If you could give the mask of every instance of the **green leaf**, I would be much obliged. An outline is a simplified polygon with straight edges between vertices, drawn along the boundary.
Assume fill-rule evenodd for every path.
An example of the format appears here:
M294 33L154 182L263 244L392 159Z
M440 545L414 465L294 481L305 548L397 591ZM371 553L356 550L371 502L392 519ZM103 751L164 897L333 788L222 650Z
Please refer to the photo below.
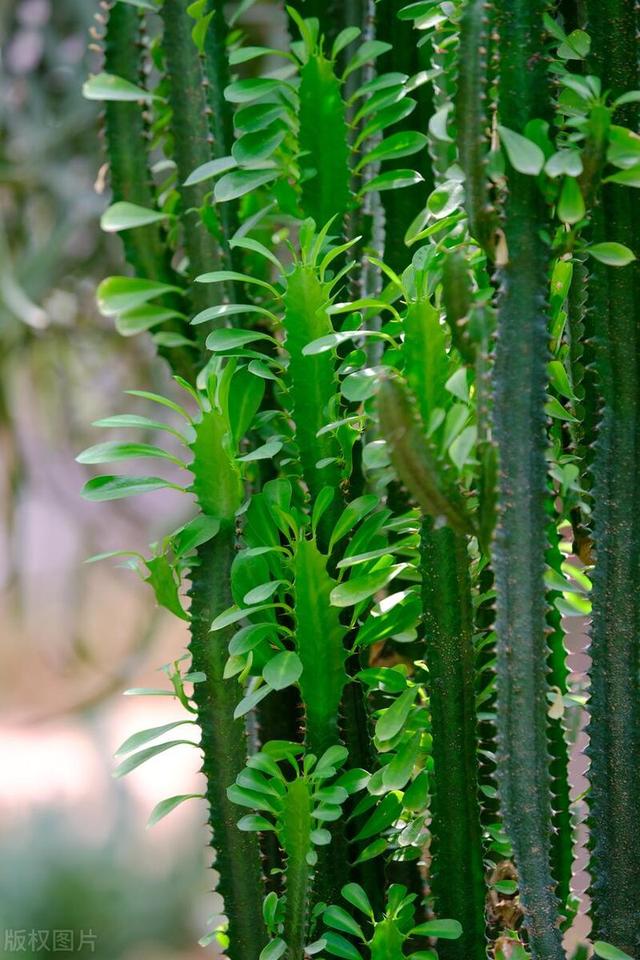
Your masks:
M236 112L234 119L235 126L238 131L245 133L255 133L266 129L275 121L282 117L285 113L284 107L279 103L266 102L268 103L259 103L242 108Z
M141 332L151 329L171 319L182 316L178 311L154 305L146 304L119 314L115 316L115 324L117 332L122 336L127 337L136 335Z
M558 392L567 399L571 400L575 399L573 391L565 368L560 360L549 361L548 368L550 381Z
M288 947L282 938L278 938L272 941L260 952L259 960L279 960L285 953Z
M267 684L275 690L281 690L297 682L302 674L303 667L300 658L295 652L285 651L276 655L275 657L268 661L263 670L263 676Z
M357 498L347 505L337 522L332 534L329 546L329 555L337 543L343 537L378 505L379 501L378 497L372 494L368 494Z
M247 695L239 702L234 711L233 718L238 719L244 716L255 708L268 694L272 692L272 688L267 685L263 685Z
M500 138L512 167L522 174L536 176L542 171L545 161L544 153L539 146L527 138L506 127L499 125L498 127Z
M578 223L585 215L586 210L584 201L578 181L572 177L567 176L564 180L557 208L558 217L564 223L571 225Z
M93 502L97 502L120 499L140 494L163 489L174 489L183 492L183 488L160 478L156 477L100 476L88 481L82 492L83 498Z
M354 945L341 935L332 931L327 931L323 933L323 938L326 942L326 951L333 956L344 958L347 960L361 960L361 955Z
M270 284L263 280L233 271L220 270L200 275L196 277L196 282L204 283L237 282L247 284L253 284L269 290L275 297L278 294Z
M373 368L368 368L356 371L345 378L341 385L341 393L349 402L359 403L373 396L376 391L380 378L380 371Z
M558 56L565 60L582 60L589 54L591 43L589 35L581 29L577 29L572 31L558 49Z
M229 64L236 65L250 61L265 56L277 56L288 59L290 55L283 51L275 48L269 48L261 46L247 46L231 50L229 54Z
M244 619L253 613L272 608L272 604L262 605L251 608L240 608L234 604L215 618L210 629L214 632L225 628Z
M185 438L176 430L165 423L148 418L144 416L129 414L120 414L94 421L92 425L98 427L147 429L167 432L175 436L183 442Z
M315 768L314 774L316 775L325 771L329 768L339 768L345 761L349 755L348 749L344 746L340 744L336 744L325 751L319 760Z
M576 150L562 150L552 154L546 162L544 169L548 176L555 178L564 175L573 177L577 177L582 173L583 167L582 159L580 153Z
M627 169L620 171L605 178L605 182L609 183L610 182L636 188L640 187L640 163Z
M135 733L125 740L115 753L115 757L131 752L161 736L170 730L178 726L186 724L193 724L194 721L184 719L176 721L156 727L146 729Z
M398 189L414 185L425 180L419 172L408 169L399 169L386 172L375 177L367 183L361 191L361 195L375 191L382 191L392 189Z
M201 794L188 794L184 795L178 795L164 799L157 804L153 809L150 815L147 823L147 827L151 827L165 817L185 801L190 799L203 798Z
M593 945L595 955L605 960L634 960L628 954L612 945L602 941L596 941Z
M267 340L272 343L277 343L274 339L266 334L256 331L231 328L221 328L212 332L207 338L206 344L207 348L213 352L219 352L233 349L260 340Z
M198 184L208 179L211 179L236 167L238 162L232 155L208 161L194 169L185 181L184 186L190 186Z
M370 597L382 589L405 568L405 563L380 569L359 577L353 577L347 581L338 585L331 592L330 597L332 606L343 608L354 605Z
M276 320L274 314L264 308L258 306L247 304L222 304L216 306L207 308L196 315L191 321L191 325L197 325L212 319L233 316L241 314L253 313L268 317L269 319Z
M146 208L129 202L119 201L110 206L102 215L100 222L101 228L106 232L117 232L158 222L166 219L167 215L161 211Z
M431 13L434 6L434 0L420 0L400 9L397 15L400 20L419 20Z
M285 581L281 580L277 580L264 583L248 591L243 598L243 603L250 606L263 602L273 596L273 595Z
M635 254L625 245L615 242L603 242L586 247L586 252L600 262L610 266L620 267L625 266L632 262L636 259Z
M215 517L199 514L172 535L172 546L175 556L181 558L216 536L220 528L220 520Z
M458 469L461 471L469 459L476 442L477 436L477 428L473 425L464 429L453 441L449 447L449 456Z
M244 832L273 831L275 829L273 824L265 818L259 815L254 814L252 815L248 815L240 819L237 825L238 829Z
M331 55L331 59L335 60L339 53L358 38L361 34L361 29L354 26L343 28L335 39L332 48Z
M279 440L272 440L260 446L241 457L236 458L238 462L251 462L260 460L271 459L282 449L283 443Z
M271 95L280 91L284 88L280 80L268 78L252 78L248 79L239 80L227 86L224 92L224 97L228 102L237 104L246 103L252 103L267 95Z
M181 293L181 288L163 283L145 279L120 276L113 276L102 281L97 290L97 301L100 312L105 316L112 316L138 307L159 296L174 292Z
M400 131L385 139L362 158L358 165L358 168L364 165L393 158L397 159L415 154L424 149L428 141L425 135L416 131Z
M383 109L376 113L362 129L355 143L356 149L377 133L408 117L415 110L417 103L413 98L405 97L404 99Z
M182 416L190 423L191 419L186 411L181 406L171 399L155 393L143 390L125 390L128 395L137 397L151 401L165 407Z
M412 935L425 936L429 936L435 938L453 940L458 939L462 933L462 926L458 921L451 919L439 919L426 922L415 927L411 931Z
M412 709L417 693L416 688L410 687L397 697L393 704L385 710L376 722L375 731L376 738L383 742L394 738L404 725Z
M117 442L106 442L89 447L76 457L76 462L83 464L100 464L120 461L137 458L153 458L167 460L180 465L181 461L166 451L153 445L141 443L129 443Z
M189 740L176 740L166 742L149 747L136 753L132 754L123 761L114 773L114 777L119 778L127 774L150 759L175 746L183 745L187 744L193 746L198 745Z
M394 793L389 793L382 799L355 838L355 840L367 839L381 833L397 820L402 811L402 803L398 796Z
M500 880L493 883L494 889L503 894L508 895L513 895L517 893L518 889L518 884L513 880Z
M349 883L342 888L341 893L345 900L358 909L370 918L373 918L373 910L368 897L364 889L358 883Z
M244 133L233 145L232 150L233 156L239 164L249 164L267 160L271 157L283 141L286 135L286 130L280 122L272 130L268 128L258 131Z
M374 40L369 40L362 44L354 56L349 62L344 72L343 79L347 79L349 75L367 63L373 60L392 49L392 45L384 41Z
M312 530L315 535L318 525L322 517L335 498L335 492L333 488L328 486L321 489L313 504L312 515Z
M103 72L89 78L83 86L82 91L84 99L102 101L122 101L137 102L144 101L149 102L157 98L151 93L120 77L108 74Z
M274 169L267 170L235 170L224 175L217 183L214 189L214 197L217 202L227 202L238 198L276 179L280 173Z
M324 911L323 918L325 924L332 928L342 932L348 933L364 941L364 934L359 924L343 908L333 905Z

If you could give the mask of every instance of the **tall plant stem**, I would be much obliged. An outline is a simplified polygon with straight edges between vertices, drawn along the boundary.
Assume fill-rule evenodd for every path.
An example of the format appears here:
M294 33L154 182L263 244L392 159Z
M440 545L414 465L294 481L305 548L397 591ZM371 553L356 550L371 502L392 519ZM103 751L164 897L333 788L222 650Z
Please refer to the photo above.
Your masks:
M494 555L497 597L498 763L498 786L506 831L513 846L531 951L535 960L562 960L564 954L559 926L558 906L550 865L550 843L552 827L549 758L547 744L547 677L546 606L544 580L545 554L546 442L544 406L546 385L547 325L545 302L549 254L540 232L545 227L544 205L535 180L509 169L503 226L509 258L501 270L497 309L497 340L495 374L494 425L499 457L499 514ZM546 115L548 103L543 27L544 0L501 0L496 4L500 59L499 114L501 124L522 134L528 120Z
M597 563L593 580L593 617L591 633L591 688L589 712L590 810L592 833L592 912L595 935L634 955L640 948L640 911L637 905L637 892L640 887L640 620L640 488L638 482L640 465L640 272L637 262L616 271L597 264L590 282L599 301L606 301L596 332L596 368L602 407L593 465L594 539ZM638 87L639 80L637 49L638 12L634 0L592 0L587 5L594 67L613 96ZM640 205L635 192L616 185L605 185L594 229L596 239L616 240L639 254ZM616 122L637 130L639 109L632 103L616 114Z
M209 632L213 619L231 603L230 585L235 543L233 508L228 511L219 535L198 549L191 585L191 645L194 670L205 672L206 681L196 685L195 693L201 730L212 842L220 875L219 888L229 926L228 956L233 960L256 960L264 943L263 925L261 913L262 887L260 855L257 838L253 834L246 836L237 829L238 812L225 793L244 767L247 755L245 724L232 718L242 694L240 685L224 680L224 668L228 655L229 634L225 631ZM220 243L205 229L198 212L210 187L200 184L186 188L185 181L194 168L212 158L212 151L206 85L203 86L203 63L191 35L193 23L187 12L186 0L164 0L161 11L164 27L164 43L170 87L173 135L185 246L188 258L192 308L198 310L211 306L220 291L215 292L216 285L192 284L196 277L220 264ZM220 463L217 487L224 486L224 439L215 431L200 441ZM224 56L224 49L213 40L208 57ZM220 11L216 10L212 22L218 31Z
M247 749L245 728L242 720L233 720L233 713L238 701L238 685L223 679L230 635L228 630L210 634L211 622L232 603L229 572L234 555L234 533L232 525L198 550L198 564L191 574L191 641L192 669L206 673L207 681L193 685L201 732L201 746L204 758L202 770L206 779L206 790L216 869L219 873L218 891L223 897L230 941L227 953L232 960L257 960L264 943L261 907L263 893L258 842L255 834L237 830L238 809L228 798L226 792L244 766Z
M464 928L459 940L439 944L439 955L445 960L482 960L486 957L484 869L478 793L477 724L475 705L475 651L473 641L473 619L467 538L448 527L435 528L433 518L425 517L422 523L421 556L422 590L425 625L425 658L429 673L429 700L432 723L434 774L434 791L432 803L433 865L432 887L438 914L458 920Z

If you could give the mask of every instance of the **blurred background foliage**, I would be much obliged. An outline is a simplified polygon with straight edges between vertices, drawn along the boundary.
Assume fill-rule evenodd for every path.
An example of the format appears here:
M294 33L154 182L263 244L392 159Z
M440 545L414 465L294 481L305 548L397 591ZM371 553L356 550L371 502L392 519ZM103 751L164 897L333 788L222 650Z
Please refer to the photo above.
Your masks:
M95 551L147 544L150 528L169 529L171 501L155 498L156 520L125 501L98 509L79 500L83 476L73 456L90 442L90 421L118 409L124 388L163 389L143 339L122 340L94 308L95 286L106 274L123 272L118 240L101 235L97 219L106 205L97 107L81 98L81 85L96 57L89 49L96 5L92 0L0 0L0 515L0 630L3 670L0 729L0 956L69 956L71 951L54 949L53 936L29 943L30 931L74 930L74 953L103 960L203 956L196 942L204 930L211 902L203 854L203 813L196 802L147 834L144 816L161 797L199 787L194 750L170 765L157 761L125 784L111 780L110 754L131 730L172 719L170 706L141 704L120 696L125 687L154 683L154 666L180 655L186 642L174 620L148 608L146 589L127 571L81 562ZM270 4L261 3L248 12L249 30L265 40ZM82 931L92 931L96 939L77 950ZM19 935L26 931L26 949Z

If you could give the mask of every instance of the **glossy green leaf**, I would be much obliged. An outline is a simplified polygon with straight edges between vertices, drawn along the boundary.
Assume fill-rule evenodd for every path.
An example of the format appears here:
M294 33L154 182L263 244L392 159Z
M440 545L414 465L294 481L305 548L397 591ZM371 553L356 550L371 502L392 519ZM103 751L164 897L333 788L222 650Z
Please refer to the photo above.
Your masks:
M164 220L167 215L161 211L145 208L128 202L120 201L110 206L103 214L100 221L101 228L106 232L117 232L147 225Z
M373 916L373 910L369 899L364 889L358 883L349 883L342 888L341 892L344 899L371 919Z
M232 156L228 156L208 161L196 168L185 181L185 186L192 186L213 178L233 169L237 166L237 160Z
M398 189L405 187L412 186L423 181L423 177L419 172L408 169L401 169L384 172L366 183L361 193L364 194L375 191L380 191Z
M181 487L160 478L154 477L99 476L88 481L81 494L86 499L95 502L120 499L144 493L165 489L173 489L182 491Z
M221 177L214 189L214 196L217 202L227 202L238 198L276 179L279 175L277 170L269 169L267 170L234 170Z
M97 300L100 311L106 316L110 316L134 309L159 296L174 292L181 293L181 288L163 283L138 278L122 277L109 277L99 285L97 292Z
M417 690L411 687L398 696L391 706L384 711L376 722L375 732L378 739L383 742L394 738L404 725L410 713L416 698Z
M175 740L166 742L149 747L136 753L131 754L124 760L121 763L114 773L114 777L119 778L129 773L150 759L176 746L187 745L198 746L191 741L185 740Z
M603 960L633 960L628 954L612 945L602 941L596 941L593 945L595 955Z
M174 728L181 725L193 723L193 721L184 719L139 731L127 738L115 752L115 757L131 752L161 736L165 733Z
M336 930L347 933L364 941L364 935L361 926L342 908L334 905L326 909L323 915L323 919L326 925Z
M139 458L151 458L162 459L181 464L178 459L166 451L153 445L141 443L106 442L89 447L75 458L77 462L83 464L101 464Z
M627 265L636 259L635 254L626 246L620 243L614 242L603 242L587 246L586 252L600 262L610 266L622 267Z
M201 798L202 794L188 794L184 795L179 795L167 798L159 802L153 809L148 819L147 826L150 827L154 825L165 817L185 801L191 799Z
M510 162L514 169L523 174L535 176L541 172L545 163L545 156L540 147L531 140L506 127L499 125L500 138Z
M137 102L151 101L156 98L147 91L120 77L104 73L100 73L86 80L82 90L84 99L102 101Z
M462 932L461 924L457 920L439 919L426 922L413 928L412 934L423 936L428 936L439 939L455 940L461 936Z

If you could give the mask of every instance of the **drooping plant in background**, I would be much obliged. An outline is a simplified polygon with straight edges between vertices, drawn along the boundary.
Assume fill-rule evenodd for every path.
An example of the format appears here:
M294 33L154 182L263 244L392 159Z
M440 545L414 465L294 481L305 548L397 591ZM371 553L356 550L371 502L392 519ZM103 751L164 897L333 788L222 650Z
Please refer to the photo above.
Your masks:
M233 960L300 960L312 956L400 960L585 956L571 929L581 905L572 890L578 822L588 816L593 937L597 955L619 960L640 951L640 921L636 908L640 731L637 479L640 439L635 198L640 157L636 110L638 13L630 0L593 4L469 0L308 5L302 1L279 11L289 30L260 47L250 38L245 2L232 15L219 0L112 0L101 7L104 62L84 87L88 98L104 101L104 137L113 197L102 227L121 234L131 275L107 278L97 292L100 308L124 335L147 334L174 376L176 395L163 396L135 385L136 412L106 417L97 425L138 435L97 444L78 457L85 464L152 459L159 473L93 476L84 495L99 502L166 488L190 502L191 518L144 554L121 553L153 588L157 602L190 625L189 649L164 670L199 749L225 921L209 933ZM585 697L570 669L565 642L568 618L587 615L593 609L588 730L591 786L585 799L572 799L570 763ZM186 739L164 739L180 722L135 734L122 746L121 774ZM191 796L177 794L155 808L154 822Z

